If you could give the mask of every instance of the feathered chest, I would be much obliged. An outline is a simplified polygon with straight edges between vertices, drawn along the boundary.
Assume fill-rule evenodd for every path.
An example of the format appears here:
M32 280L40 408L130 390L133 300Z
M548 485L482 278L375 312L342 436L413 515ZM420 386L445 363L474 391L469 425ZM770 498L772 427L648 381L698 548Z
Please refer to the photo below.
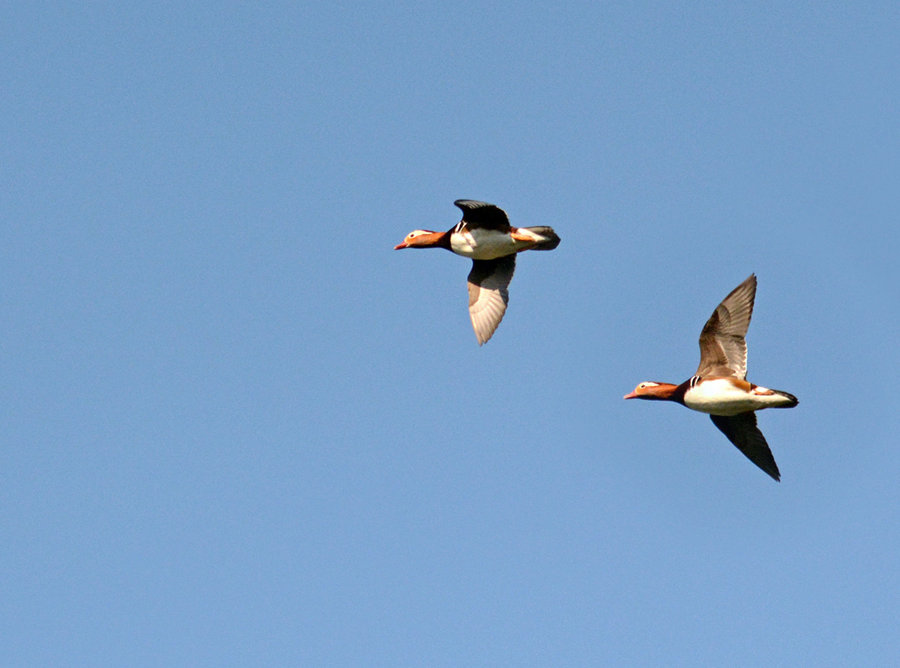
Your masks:
M529 245L528 243L514 240L509 233L490 229L476 228L472 229L466 226L459 226L452 233L450 239L450 248L454 253L477 260L487 260L494 259L515 253Z

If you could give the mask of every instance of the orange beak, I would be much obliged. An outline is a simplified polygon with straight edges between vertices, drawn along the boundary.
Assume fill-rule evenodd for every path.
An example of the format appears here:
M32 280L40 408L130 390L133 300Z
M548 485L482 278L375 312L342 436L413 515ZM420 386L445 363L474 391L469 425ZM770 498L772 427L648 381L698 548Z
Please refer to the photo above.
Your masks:
M633 391L629 393L625 395L624 395L623 399L633 399L638 397L637 392Z
M394 247L394 250L398 250L400 249L407 248L408 244L404 241Z

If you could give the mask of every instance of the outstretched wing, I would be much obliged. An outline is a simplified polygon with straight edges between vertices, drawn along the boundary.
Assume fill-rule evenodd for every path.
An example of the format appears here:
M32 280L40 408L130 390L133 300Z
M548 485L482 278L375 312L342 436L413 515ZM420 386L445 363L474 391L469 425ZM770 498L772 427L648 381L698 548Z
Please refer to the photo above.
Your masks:
M505 315L508 302L508 287L515 270L515 254L491 260L473 260L473 266L468 278L469 310L472 323L479 345L482 345L489 340Z
M453 203L463 211L462 223L466 224L471 228L477 228L495 230L506 232L510 230L510 224L506 213L501 209L493 204L477 201L460 199Z
M780 472L765 438L757 426L757 420L755 411L732 416L710 415L712 421L721 432L749 459L760 468L777 481L780 481Z
M745 339L753 309L757 283L755 275L751 274L747 279L730 293L717 307L703 328L699 340L701 358L696 376L713 376L736 377L742 380L746 378L747 360L747 349Z

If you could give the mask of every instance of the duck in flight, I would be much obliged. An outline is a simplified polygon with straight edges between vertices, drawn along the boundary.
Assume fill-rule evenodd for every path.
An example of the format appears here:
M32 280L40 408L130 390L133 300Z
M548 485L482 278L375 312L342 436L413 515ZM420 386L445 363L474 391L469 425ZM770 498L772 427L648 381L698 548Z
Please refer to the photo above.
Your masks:
M473 265L468 277L469 313L478 343L482 345L490 339L503 318L508 304L508 286L515 272L516 253L528 250L552 250L558 246L560 239L551 227L545 226L521 228L512 227L505 212L493 204L470 200L458 200L453 203L464 212L459 223L446 232L413 230L394 249L441 247L473 260Z
M746 381L747 361L747 348L745 340L753 309L757 284L756 276L752 274L721 302L703 328L700 337L701 360L696 373L689 379L679 385L649 381L640 383L625 399L667 400L677 402L691 409L709 414L713 423L750 460L778 482L780 473L766 440L758 428L755 411L767 408L789 408L798 405L798 399L789 393L759 386Z

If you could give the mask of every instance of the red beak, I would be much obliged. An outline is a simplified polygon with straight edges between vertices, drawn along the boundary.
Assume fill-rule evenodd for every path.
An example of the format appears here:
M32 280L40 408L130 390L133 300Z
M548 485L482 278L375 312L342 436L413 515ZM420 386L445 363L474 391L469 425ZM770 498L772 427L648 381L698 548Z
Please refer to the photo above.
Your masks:
M401 243L395 246L394 249L395 250L404 249L402 248L406 248L409 246L405 243L407 242L401 242Z

